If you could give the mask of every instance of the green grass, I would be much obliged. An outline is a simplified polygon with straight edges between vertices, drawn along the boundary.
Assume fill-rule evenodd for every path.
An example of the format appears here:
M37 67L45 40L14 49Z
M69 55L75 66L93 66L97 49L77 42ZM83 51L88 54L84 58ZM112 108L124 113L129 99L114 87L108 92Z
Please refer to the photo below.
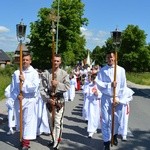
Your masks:
M149 85L150 87L150 72L145 72L143 73L126 73L127 79L128 80L134 83L142 85Z
M4 93L5 89L11 82L11 77L2 75L0 75L0 99L1 101L4 97L5 99Z

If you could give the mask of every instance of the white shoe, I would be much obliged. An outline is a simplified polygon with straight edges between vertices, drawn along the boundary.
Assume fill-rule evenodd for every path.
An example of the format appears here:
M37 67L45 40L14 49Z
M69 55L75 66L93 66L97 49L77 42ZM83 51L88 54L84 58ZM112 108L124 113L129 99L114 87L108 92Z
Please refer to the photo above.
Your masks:
M122 140L125 141L127 141L127 137L126 136L122 136Z
M88 137L91 138L92 138L92 137L94 133L93 132L89 132L89 133Z
M9 130L7 133L7 135L11 135L15 133L14 132L13 130Z
M97 133L97 129L96 131L93 133Z

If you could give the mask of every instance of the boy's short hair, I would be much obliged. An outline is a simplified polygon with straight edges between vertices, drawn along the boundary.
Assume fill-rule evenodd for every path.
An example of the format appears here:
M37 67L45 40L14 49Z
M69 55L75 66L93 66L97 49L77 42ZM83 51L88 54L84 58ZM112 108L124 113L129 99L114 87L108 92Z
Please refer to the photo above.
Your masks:
M109 50L111 51L107 51L106 55L111 54L111 53L115 54L115 51L113 50Z
M54 57L60 57L61 59L61 54L56 54L55 52Z
M23 52L23 57L28 56L30 56L31 58L31 56L30 52Z

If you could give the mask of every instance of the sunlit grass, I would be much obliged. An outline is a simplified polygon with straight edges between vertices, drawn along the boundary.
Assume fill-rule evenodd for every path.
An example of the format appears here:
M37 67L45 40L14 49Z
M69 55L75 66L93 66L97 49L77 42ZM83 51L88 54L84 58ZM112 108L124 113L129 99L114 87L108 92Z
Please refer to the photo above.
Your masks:
M1 100L4 98L4 94L5 88L9 85L11 81L11 77L7 76L0 75L0 100Z
M150 87L150 72L145 72L143 73L127 73L126 76L127 76L127 80L128 80L134 83L142 85L149 85Z

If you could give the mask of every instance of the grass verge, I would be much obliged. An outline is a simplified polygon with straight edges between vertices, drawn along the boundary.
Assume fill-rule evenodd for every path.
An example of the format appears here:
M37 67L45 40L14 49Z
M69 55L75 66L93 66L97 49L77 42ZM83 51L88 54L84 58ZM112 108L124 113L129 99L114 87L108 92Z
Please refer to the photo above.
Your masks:
M146 85L150 86L150 72L145 72L143 73L126 73L127 79L128 80L136 84L145 85Z
M11 77L8 76L0 75L0 100L1 100L6 97L4 95L5 88L9 85L11 81Z

